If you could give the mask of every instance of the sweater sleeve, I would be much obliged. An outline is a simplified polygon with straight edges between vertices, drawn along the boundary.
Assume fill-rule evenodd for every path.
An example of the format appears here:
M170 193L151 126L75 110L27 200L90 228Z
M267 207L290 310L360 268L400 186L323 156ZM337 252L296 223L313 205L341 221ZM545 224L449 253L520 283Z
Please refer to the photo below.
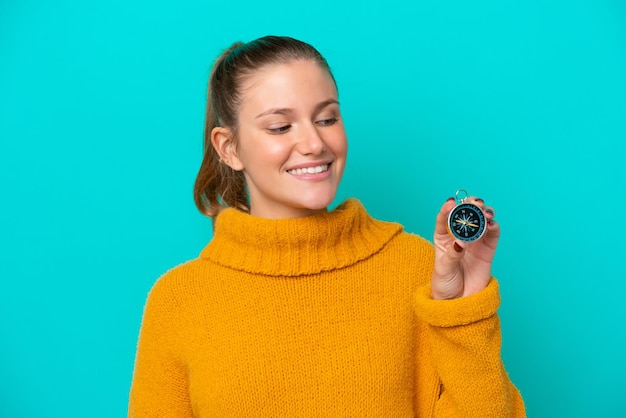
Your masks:
M128 413L129 418L142 417L181 418L193 416L189 396L189 386L186 368L180 358L180 350L175 349L178 339L177 332L181 324L177 324L180 310L174 294L167 287L163 278L155 284L148 297L144 312L139 338L135 362L135 366L130 393Z
M441 301L431 299L430 284L419 288L415 296L414 303L417 316L425 322L433 365L441 383L440 394L434 406L434 417L472 417L517 418L526 416L523 401L518 391L509 379L501 359L501 336L499 319L496 313L500 302L498 284L493 278L485 289L474 295L458 299Z

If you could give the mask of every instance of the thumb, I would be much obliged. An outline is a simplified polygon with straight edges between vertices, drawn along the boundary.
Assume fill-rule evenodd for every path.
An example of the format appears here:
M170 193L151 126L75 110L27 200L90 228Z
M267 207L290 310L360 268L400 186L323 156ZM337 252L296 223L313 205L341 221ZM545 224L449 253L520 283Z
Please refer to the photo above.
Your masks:
M464 246L455 240L453 244L447 249L445 256L450 262L454 264L458 264L463 257L465 250Z
M465 251L464 247L455 240L446 250L439 259L435 269L435 272L437 276L443 279L449 280L457 275L460 269L459 265L464 255Z
M458 297L462 294L464 287L464 283L461 272L460 263L463 257L465 251L463 247L455 241L446 250L436 262L431 286L433 299L453 299Z

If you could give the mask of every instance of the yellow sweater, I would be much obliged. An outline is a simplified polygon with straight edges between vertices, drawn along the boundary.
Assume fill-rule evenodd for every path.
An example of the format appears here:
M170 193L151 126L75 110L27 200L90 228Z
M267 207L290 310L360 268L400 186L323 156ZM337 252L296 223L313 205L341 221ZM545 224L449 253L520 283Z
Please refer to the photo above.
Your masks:
M486 289L470 297L449 301L431 300L429 285L433 264L433 248L425 239L403 232L401 225L373 220L357 200L349 200L333 211L299 219L271 220L257 218L229 208L217 217L214 237L198 258L171 270L158 280L149 294L142 323L129 404L129 417L481 417L525 417L523 401L508 377L500 358L499 295L495 279Z

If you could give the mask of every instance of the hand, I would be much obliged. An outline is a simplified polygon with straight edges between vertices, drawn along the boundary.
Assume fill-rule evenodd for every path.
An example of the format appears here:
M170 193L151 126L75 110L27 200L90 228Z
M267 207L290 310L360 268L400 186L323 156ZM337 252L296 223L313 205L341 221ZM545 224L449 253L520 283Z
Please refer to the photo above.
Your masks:
M487 231L482 239L469 243L454 239L447 231L447 217L456 204L455 200L451 198L445 202L437 216L434 236L435 262L431 285L433 299L453 299L474 294L485 288L490 281L492 263L500 233L499 225L494 219L494 212L493 208L486 206L482 200L472 196L463 201L474 204L482 209L486 216L487 226Z

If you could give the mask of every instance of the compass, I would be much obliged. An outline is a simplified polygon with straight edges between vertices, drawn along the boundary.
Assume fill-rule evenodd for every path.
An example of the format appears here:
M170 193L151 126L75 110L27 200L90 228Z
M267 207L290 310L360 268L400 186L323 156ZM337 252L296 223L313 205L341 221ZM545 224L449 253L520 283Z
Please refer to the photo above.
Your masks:
M453 208L448 217L448 232L455 238L464 242L472 242L478 240L483 237L487 229L486 218L484 213L481 208L471 203L466 203L467 191L460 189L456 194L458 204ZM459 194L465 194L464 198L459 199Z

